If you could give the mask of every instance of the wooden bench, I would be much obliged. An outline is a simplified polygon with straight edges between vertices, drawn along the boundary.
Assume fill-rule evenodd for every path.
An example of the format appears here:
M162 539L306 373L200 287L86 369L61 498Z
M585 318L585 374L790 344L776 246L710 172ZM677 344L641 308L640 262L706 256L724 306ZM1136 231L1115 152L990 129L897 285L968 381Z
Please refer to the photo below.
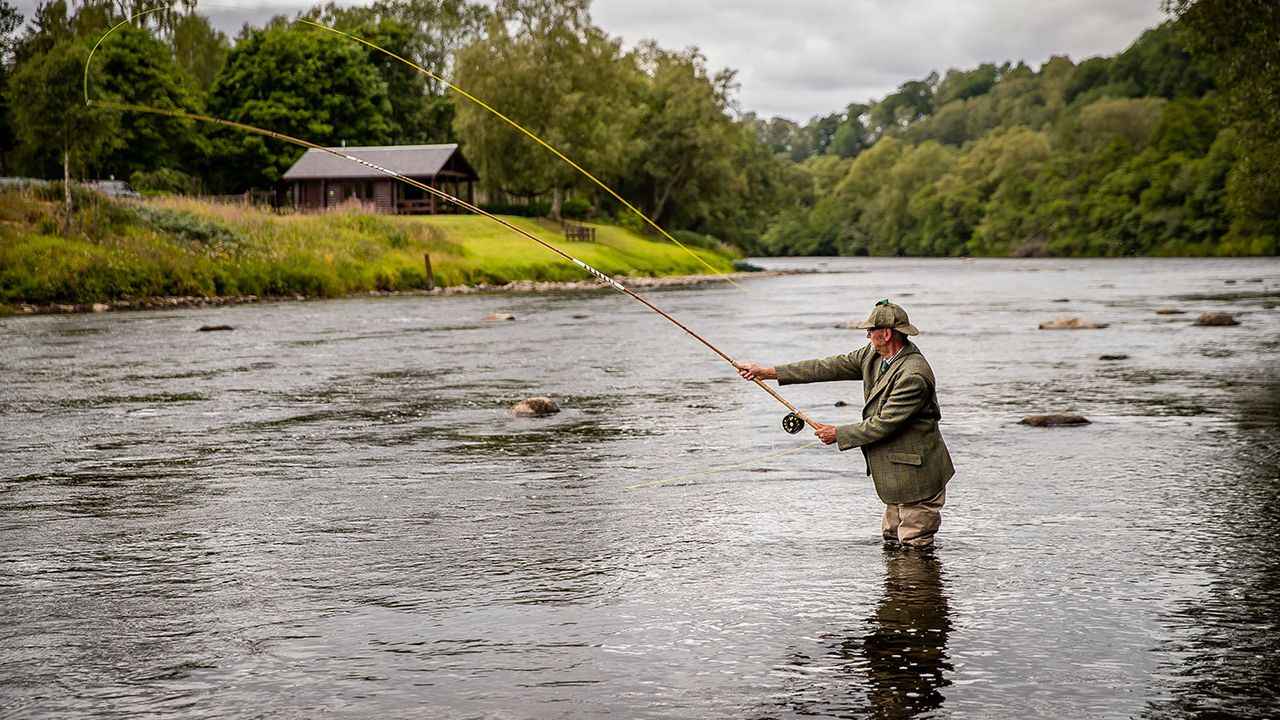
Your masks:
M564 235L567 240L583 242L595 242L596 238L595 236L596 228L587 226L565 223L564 228Z

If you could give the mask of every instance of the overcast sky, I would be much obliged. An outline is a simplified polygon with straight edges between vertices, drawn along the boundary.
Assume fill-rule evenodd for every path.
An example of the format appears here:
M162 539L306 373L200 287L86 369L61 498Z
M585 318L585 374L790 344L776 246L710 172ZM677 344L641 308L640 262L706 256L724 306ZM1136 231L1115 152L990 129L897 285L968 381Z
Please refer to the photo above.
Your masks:
M983 62L1024 61L1036 68L1051 55L1068 55L1074 62L1094 55L1112 55L1126 48L1141 32L1165 19L1157 0L796 0L593 0L593 22L630 46L649 38L668 49L700 47L713 71L728 67L738 72L738 107L763 117L784 116L803 123L813 116L841 111L848 103L882 98L903 82L950 68L971 69ZM222 0L198 5L220 28L232 35L246 22L261 26L267 17L260 10L291 15L316 3L305 0ZM19 10L29 17L36 0L17 0ZM234 11L226 6L243 6L260 12ZM340 6L363 3L339 0Z

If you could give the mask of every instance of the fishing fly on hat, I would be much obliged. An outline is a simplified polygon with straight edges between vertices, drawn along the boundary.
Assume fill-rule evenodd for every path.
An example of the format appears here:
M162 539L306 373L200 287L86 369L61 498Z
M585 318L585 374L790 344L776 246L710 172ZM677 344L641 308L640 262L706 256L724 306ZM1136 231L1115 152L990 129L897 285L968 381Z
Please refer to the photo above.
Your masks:
M919 330L909 322L908 314L901 306L891 303L887 298L877 303L873 308L867 320L856 327L860 329L868 329L891 328L909 336L919 335Z

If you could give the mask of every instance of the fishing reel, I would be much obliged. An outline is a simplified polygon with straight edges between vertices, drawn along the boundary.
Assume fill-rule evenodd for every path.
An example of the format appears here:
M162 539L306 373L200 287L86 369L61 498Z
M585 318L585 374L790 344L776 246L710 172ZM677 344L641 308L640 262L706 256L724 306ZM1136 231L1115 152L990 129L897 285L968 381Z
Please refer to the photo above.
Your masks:
M805 423L796 413L792 412L786 415L782 420L782 426L785 431L790 434L797 434L805 428Z

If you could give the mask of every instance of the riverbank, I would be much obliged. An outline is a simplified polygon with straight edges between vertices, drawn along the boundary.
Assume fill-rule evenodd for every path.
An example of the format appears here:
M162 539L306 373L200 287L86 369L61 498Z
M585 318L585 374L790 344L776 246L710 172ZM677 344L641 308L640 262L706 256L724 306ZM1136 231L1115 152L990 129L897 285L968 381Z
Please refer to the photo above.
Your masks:
M282 215L254 207L214 205L180 197L126 202L84 193L77 199L79 210L70 233L62 232L59 200L43 188L30 191L0 191L0 313L59 312L233 304L271 299L332 298L373 293L453 293L504 287L570 289L577 283L595 286L575 264L486 217L471 215L405 217L374 215L357 208L320 214ZM715 276L733 271L736 251L704 237L681 246L648 238L616 226L594 223L595 242L566 241L561 226L539 219L504 217L513 227L565 251L609 276L644 278Z
M61 314L210 307L276 302L298 302L333 298L301 295L260 297L251 296L176 296L86 304L19 304L6 309L0 306L0 314L20 315ZM480 283L474 286L462 285L422 290L394 291L372 291L350 294L345 297L380 296L424 296L490 293L532 293L586 291L612 291L609 286L594 280L572 281L529 281L525 280L501 284ZM778 276L809 273L802 270L773 270L771 271L731 272L719 274L664 276L657 277L635 276L616 276L612 278L628 288L636 290L658 288L696 286L735 282L742 279Z

